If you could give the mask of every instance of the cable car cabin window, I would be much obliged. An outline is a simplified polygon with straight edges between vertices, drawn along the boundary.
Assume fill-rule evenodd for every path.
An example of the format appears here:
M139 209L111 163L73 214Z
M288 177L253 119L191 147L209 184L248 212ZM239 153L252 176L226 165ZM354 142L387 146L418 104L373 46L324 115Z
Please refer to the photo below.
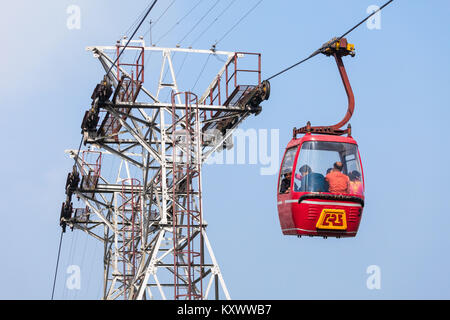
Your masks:
M348 194L363 196L364 188L362 180L360 162L357 146L353 144L336 142L318 141L308 141L303 143L298 158L294 178L294 191L301 192L324 192Z
M297 147L294 147L287 150L284 157L280 172L279 187L279 193L289 193L292 177L292 173L294 161L297 149Z

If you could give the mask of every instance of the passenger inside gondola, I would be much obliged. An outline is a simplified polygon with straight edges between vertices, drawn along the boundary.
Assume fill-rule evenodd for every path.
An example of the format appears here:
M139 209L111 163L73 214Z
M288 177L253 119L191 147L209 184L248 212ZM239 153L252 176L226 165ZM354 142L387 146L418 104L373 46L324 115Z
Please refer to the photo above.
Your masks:
M343 173L342 172L343 166L342 162L338 161L339 162L335 162L333 168L330 173L327 174L326 178L325 178L329 185L329 192L334 193L346 193L349 189L349 177Z
M292 177L292 173L295 155L297 150L296 148L292 148L287 151L286 152L281 168L281 173L279 189L279 193L284 194L289 193Z
M296 192L322 192L342 194L351 194L363 196L364 190L360 168L359 156L356 145L344 143L325 141L307 141L302 144L299 154L295 170L293 174L294 181L293 185Z
M299 170L301 177L300 186L301 187L297 188L297 183L295 184L296 188L295 192L296 191L301 192L328 192L328 185L323 175L319 173L312 172L311 167L307 165L303 165ZM297 175L296 178L297 180Z
M360 195L363 195L363 185L361 179L361 174L357 171L355 170L350 173L349 174L349 180L350 178L348 192L350 194Z
M284 176L284 177L281 182L280 191L280 193L289 193L289 190L291 182L292 176L292 172L287 172Z

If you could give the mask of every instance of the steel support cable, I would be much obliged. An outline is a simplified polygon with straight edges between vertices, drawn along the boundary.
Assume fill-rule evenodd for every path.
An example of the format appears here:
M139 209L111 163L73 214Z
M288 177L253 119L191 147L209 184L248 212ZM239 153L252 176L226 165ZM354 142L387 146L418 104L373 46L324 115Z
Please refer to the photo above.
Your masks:
M137 32L147 17L157 2L159 0L154 0L154 1L150 7L147 11L145 15L141 20L139 24L136 28L131 36L117 57L114 62L110 67L106 74L106 76L108 76L112 69L116 64L119 59Z
M160 20L167 12L172 6L176 1L177 0L173 0L167 7L159 17L157 18L153 24L153 28ZM149 32L150 32L150 29L149 29L145 35Z
M144 10L138 17L135 21L127 30L124 34L125 35L127 35L137 24L148 9L149 5ZM176 0L173 0L165 10L158 18L154 24L156 24L160 19L168 10ZM149 30L145 33L143 37L145 37L146 36L148 32L150 32L152 27L151 24L151 19L150 21L150 26ZM139 51L137 49L136 52L134 60L136 60L138 55L139 55Z
M233 4L236 0L232 0L224 10L209 24L191 44L190 47L192 47L210 28ZM222 38L222 39L229 33L252 11L256 8L262 0L261 0L252 8L233 26ZM177 72L177 76L185 64L185 63L187 56L187 54L186 54L180 67L178 71ZM208 56L208 58L200 74L201 77L201 73L202 74L207 62L208 62L210 56ZM213 6L207 13L209 13L212 9L217 4L216 2ZM193 88L195 87L199 79L198 77ZM182 40L186 37L186 36L179 42L180 44ZM218 60L217 55L213 55L217 58ZM224 61L219 59L221 62L225 62ZM203 19L206 15L202 18ZM216 44L218 43L217 41Z
M207 11L197 22L190 30L179 42L179 44L194 30L207 15L210 11L211 12L214 8L219 2L219 0L217 0ZM169 33L183 20L204 0L200 0L192 9L185 15L172 26L173 27L161 37L159 39L155 44L157 43ZM210 56L209 54L208 57L198 77L197 78L193 87L191 90L195 87L209 60ZM183 67L186 60L187 55L186 55L180 68L177 73L178 74L181 70ZM165 75L164 73L163 79L165 79L168 70L166 70ZM176 54L175 52L174 55Z
M193 47L193 46L210 28L233 4L236 0L232 0L224 10L206 27L195 40L191 43L189 47ZM181 64L177 72L176 71L176 76L177 78L179 74L183 68L187 59L188 53L185 53L185 55ZM219 58L216 54L212 53L216 59L217 59L222 62L226 62L225 61ZM200 77L203 72L204 71L202 71L200 74ZM164 76L165 77L167 73L167 70ZM198 78L195 83L197 83L199 78ZM203 69L206 67L204 65ZM175 56L175 52L173 56ZM208 55L208 59L209 61L209 57ZM169 95L167 98L168 99Z
M207 11L197 22L190 30L178 43L179 46L183 40L191 33L195 30L195 29L211 11L216 7L220 0L217 0ZM204 70L209 59L210 55L209 54L207 60L200 73L199 77L200 77ZM181 70L186 60L187 53L180 68L177 73L178 74ZM163 78L164 80L166 76L168 71L169 70L166 70L166 71ZM194 86L194 88L199 79L198 77L197 79ZM172 57L173 58L176 54L176 52L175 52ZM192 43L190 47L192 47L193 43ZM236 0L232 1L234 2ZM183 16L182 20L184 18Z
M90 267L89 274L87 282L87 288L86 292L88 293L90 292L91 282L91 275L93 274L93 270L94 262L96 261L95 257L96 253L96 250L95 250L97 246L91 246L91 256L90 260L91 262Z
M228 6L224 8L221 12L197 37L191 44L190 47L191 47L208 31L213 24L217 22L220 17L231 7L236 0L232 0L228 5ZM198 82L205 69L211 55L210 53L199 75L196 80L194 85L191 90L191 91L194 89ZM177 73L177 75L178 75L184 66L187 56L187 54L186 54ZM214 8L217 3L218 2L216 2L201 19L201 20ZM222 62L224 62L224 61L218 58L217 55L213 54L214 56ZM179 42L180 44L183 39L187 36L187 35ZM200 21L196 24L198 25ZM240 22L243 18L241 18ZM259 4L258 2L257 5Z
M379 12L388 5L395 0L390 0L383 5L357 24L351 28L339 37L334 39L311 54L311 55L304 59L288 67L273 75L266 79L266 81L270 80L276 77L297 66L305 62L318 54L323 52L337 42L349 34L374 15Z
M166 36L177 26L181 23L180 22L184 20L192 11L198 7L198 5L204 0L199 0L184 16L180 19L164 34L155 42L155 45L161 41Z
M221 12L197 37L190 45L189 47L193 47L193 46L210 28L233 4L237 0L232 0ZM187 52L184 57L180 67L176 73L177 77L183 68L187 58ZM198 25L206 16L218 3L217 1L199 21L197 24ZM194 30L196 26L194 26L194 28L178 43L181 43L187 35ZM167 73L167 69L164 77L165 78ZM180 21L184 19L184 17L179 20ZM195 83L197 83L199 79L197 79ZM195 7L190 10L192 11ZM214 56L217 58L216 54ZM208 62L209 58L209 56L207 60ZM204 65L203 70L204 70L205 66ZM199 4L198 2L196 6ZM175 56L175 52L173 56ZM220 61L224 62L223 60ZM200 74L201 75L203 71ZM173 26L172 29L174 28ZM171 31L170 29L169 32Z
M173 0L167 7L160 16L156 19L154 23L151 23L149 30L146 31L143 36L145 37L150 31L151 33L152 28L156 27L155 26L160 20L167 12L176 1L177 0ZM149 44L152 45L152 43Z
M224 10L210 23L190 45L189 47L192 47L210 28L232 5L236 0L232 0ZM179 68L176 73L177 78L179 74L183 68L187 59L188 53L185 53L185 55ZM218 58L216 54L212 54L217 58ZM226 62L225 61L218 59L222 62ZM174 53L174 57L175 55L177 53ZM209 56L208 59L209 61ZM197 83L198 79L196 82Z
M61 232L59 244L58 253L57 258L55 271L53 284L51 300L53 300L54 296L55 287L56 283L58 269L60 257L61 248L63 236L63 232L61 229Z
M385 7L395 0L391 0L387 2L378 9L376 10L375 11L360 22L346 32L338 38L335 42L338 41L350 33L361 25L374 15L379 12Z
M88 238L88 234L86 233L85 232L85 237L84 246L80 268L84 268L84 262L87 249ZM79 292L79 290L75 290L75 293L74 300L76 300Z
M155 45L155 46L177 26L195 9L196 9L203 0L199 0L185 15L181 18L165 33L153 44L153 43L150 45ZM151 51L147 58L146 63L147 64L150 59L153 52L154 51ZM163 79L165 79L167 72L166 70L166 72ZM145 36L147 33L144 35Z
M266 81L270 80L280 75L297 66L303 63L320 53L320 50L316 50L316 51L306 58L288 67L277 73L266 79Z
M73 261L74 251L74 242L76 248L78 239L78 234L77 232L73 234L71 238L70 250L69 251L68 258L65 259L66 263L68 260L69 262ZM62 292L61 297L62 295L62 300L65 300L67 295L68 290L64 290L66 289L64 285L62 288ZM66 264L67 266L67 263Z
M224 39L230 32L246 18L263 0L260 0L248 11L232 26L219 40L214 43L213 47L214 47Z
M144 15L147 11L149 7L152 4L148 4L150 5L147 5L140 15L139 15L133 23L126 31L124 34L125 35L126 35L132 30L133 30L140 20ZM177 0L173 0L175 1Z
M209 30L213 24L217 22L220 17L231 7L236 0L232 0L224 10L208 25L200 34L196 39L192 42L191 47Z
M206 67L211 56L211 54L208 54L208 56L198 76L193 86L190 91L193 92L193 91L197 84Z
M150 25L149 29L143 34L144 39L146 37L148 33L150 33L155 26L166 13L174 3L177 0L173 0L163 12L156 20L152 25L152 22L150 20ZM147 65L149 60L150 60L151 56L153 53L153 51L151 51L147 58L145 62L145 65ZM151 34L150 35L150 46L153 46Z
M195 29L205 18L217 5L220 1L221 0L217 0L207 11L197 22L183 37L178 43L179 44L181 44L187 37L187 36L191 34Z
M185 53L185 55L181 64L179 68L176 73L176 74L177 79L179 75L184 66L188 56L188 53Z

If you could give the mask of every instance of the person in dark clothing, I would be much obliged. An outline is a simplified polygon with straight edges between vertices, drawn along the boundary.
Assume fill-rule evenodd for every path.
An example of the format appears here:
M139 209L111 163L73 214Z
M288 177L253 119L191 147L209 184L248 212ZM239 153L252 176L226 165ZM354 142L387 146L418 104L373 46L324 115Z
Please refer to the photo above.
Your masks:
M291 185L292 172L287 172L282 180L280 187L280 193L289 193L290 183Z
M323 175L319 173L312 172L311 168L307 165L303 165L299 170L302 176L301 185L299 190L296 191L303 192L328 192L328 185Z

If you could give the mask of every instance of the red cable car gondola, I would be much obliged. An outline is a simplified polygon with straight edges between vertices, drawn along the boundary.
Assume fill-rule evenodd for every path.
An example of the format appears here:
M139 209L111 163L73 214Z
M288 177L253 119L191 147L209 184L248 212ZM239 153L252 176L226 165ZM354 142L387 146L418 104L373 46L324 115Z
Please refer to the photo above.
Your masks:
M363 171L357 143L351 136L351 128L349 124L346 130L341 129L351 118L354 108L354 97L341 57L348 55L354 56L354 47L343 38L327 47L323 53L335 57L342 80L347 93L349 103L347 113L343 120L334 126L312 127L309 122L305 127L298 129L294 128L293 138L289 143L285 151L279 174L277 194L277 202L280 224L284 235L303 235L329 237L352 237L356 236L359 226L364 205L364 182ZM297 138L297 134L303 134L302 138Z

